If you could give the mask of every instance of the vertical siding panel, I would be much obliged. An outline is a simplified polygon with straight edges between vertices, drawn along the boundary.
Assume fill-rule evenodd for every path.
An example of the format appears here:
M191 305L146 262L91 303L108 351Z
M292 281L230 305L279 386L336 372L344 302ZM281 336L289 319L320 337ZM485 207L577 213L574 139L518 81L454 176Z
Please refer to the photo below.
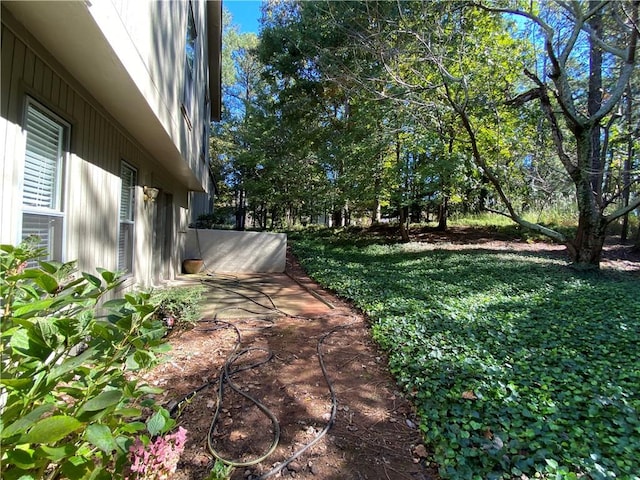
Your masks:
M53 73L51 79L51 86L50 90L51 92L50 96L52 104L61 109L60 100L60 82L61 84L60 78L57 74Z
M85 163L91 160L90 142L91 134L91 108L89 104L80 96L76 94L77 99L81 103L82 115L83 132L82 141L82 158Z
M35 88L37 92L41 94L46 96L46 92L45 92L43 87L44 77L44 73L46 69L46 66L39 57L36 57L34 68L33 77L33 88Z
M35 54L30 50L26 51L23 74L24 83L29 86L33 86L34 77L35 59Z
M77 228L76 232L83 237L78 238L76 253L79 262L80 268L84 268L84 260L88 231L88 227L86 223L85 208L87 192L87 184L89 180L89 174L87 161L88 155L87 147L89 134L89 118L87 106L84 101L78 94L74 92L74 101L75 109L79 112L78 125L81 130L78 139L78 158L79 182L77 190L77 194L81 200L74 205L75 213L74 215L77 223Z
M9 102L12 85L13 62L16 42L14 35L2 26L2 39L1 64L3 67L0 71L0 80L2 88L0 90L0 111L3 116L7 117L9 109Z
M83 165L85 169L85 180L83 184L84 189L81 216L85 234L81 252L82 256L83 264L90 264L95 260L96 256L95 245L96 241L95 220L95 215L92 215L92 206L98 207L99 204L94 204L95 188L95 132L95 110L87 103L85 103L85 152Z
M41 89L42 93L47 100L53 104L54 104L52 97L52 71L47 64L43 64L42 81L42 85Z
M67 90L68 94L67 99L68 110L71 114L74 120L71 149L73 153L70 158L69 167L69 190L68 217L67 239L70 259L75 259L79 258L79 246L82 242L83 231L83 227L81 219L78 214L81 201L75 201L74 198L82 198L83 164L84 153L83 152L83 140L85 128L84 123L84 103L67 84ZM73 197L71 199L71 192L73 192Z
M10 96L8 118L18 124L22 125L23 119L23 98L19 87L24 77L23 73L26 67L28 57L31 52L27 49L25 44L16 38L14 53L12 68L12 76L10 88Z
M58 105L71 123L70 132L70 138L68 139L69 153L67 156L65 168L66 181L65 192L65 247L67 254L66 260L70 260L75 258L75 247L77 234L74 234L73 228L72 205L71 193L76 188L77 176L74 175L74 169L76 161L74 153L77 133L77 123L74 122L73 101L72 94L70 94L68 85L63 78L60 78L59 100Z
M90 140L92 144L92 154L89 160L90 166L92 172L90 189L87 203L85 213L91 220L91 236L90 240L89 259L93 260L97 265L101 266L104 264L103 257L103 253L100 247L102 229L100 227L105 208L103 201L98 201L100 194L102 183L102 178L100 142L99 140L100 116L98 112L92 108L91 113L91 126L92 134Z
M34 65L33 88L42 95L43 89L43 79L45 67L42 61L39 57L36 57Z
M111 129L110 148L110 190L109 200L113 208L111 209L107 219L108 225L108 230L110 234L110 241L108 245L108 249L110 257L110 266L115 269L117 265L118 224L119 216L118 212L119 202L119 185L117 171L119 163L119 157L120 147L119 143L121 137L116 129L112 125Z
M98 265L101 266L105 265L105 255L102 246L105 229L104 220L107 210L107 205L104 199L104 193L106 193L106 172L104 166L105 157L103 141L105 124L103 117L99 112L95 111L95 145L96 155L94 160L96 164L94 168L94 190L92 200L94 209L98 211L98 214L94 220L95 236L95 243L94 247L97 255L96 257L99 261ZM101 199L98 204L98 197Z
M100 113L94 111L95 115L94 130L95 154L94 163L102 169L104 165L104 157L102 141L102 131L104 127L102 117Z
M14 162L12 162L16 131L16 126L9 122L9 113L10 97L13 92L12 87L12 75L13 69L8 67L13 64L15 49L15 36L2 26L1 53L0 62L5 67L0 69L0 82L1 86L0 101L0 112L2 117L0 121L0 138L2 145L3 160L0 165L0 184L1 188L0 197L0 203L3 207L0 210L0 242L5 243L13 243L12 226L13 222L12 213L13 209L12 202L14 196L12 193Z
M14 244L19 238L18 228L22 207L20 187L22 181L21 174L25 147L22 132L22 98L19 86L24 68L26 49L25 45L8 30L4 29L2 48L2 58L3 72L2 91L7 97L3 101L2 108L7 110L1 112L6 119L6 130L4 135L3 152L4 157L2 173L2 189L3 193L0 225L2 225L2 240ZM9 62L5 65L5 59Z
M62 80L60 82L60 106L67 114L72 119L74 118L73 111L73 99L71 93L69 93L70 89L68 83ZM71 136L73 137L75 131L71 130Z
M9 86L9 101L8 105L7 118L16 124L22 125L23 96L21 96L20 85L22 81L23 73L28 52L24 43L17 39L14 46L13 62L10 69L12 75ZM3 84L3 89L8 87Z

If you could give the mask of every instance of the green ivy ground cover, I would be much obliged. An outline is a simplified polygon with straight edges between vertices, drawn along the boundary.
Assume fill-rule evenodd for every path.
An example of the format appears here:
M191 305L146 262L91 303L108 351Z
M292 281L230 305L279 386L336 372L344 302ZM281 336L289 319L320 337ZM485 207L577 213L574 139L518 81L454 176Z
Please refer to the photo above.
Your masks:
M400 385L412 396L421 419L420 427L444 478L460 479L523 478L602 478L639 479L640 467L640 279L632 274L576 272L560 260L524 254L475 251L422 251L414 244L389 246L373 245L357 247L343 241L331 244L331 238L293 238L293 250L312 277L352 301L370 316L375 339L388 351L391 370Z

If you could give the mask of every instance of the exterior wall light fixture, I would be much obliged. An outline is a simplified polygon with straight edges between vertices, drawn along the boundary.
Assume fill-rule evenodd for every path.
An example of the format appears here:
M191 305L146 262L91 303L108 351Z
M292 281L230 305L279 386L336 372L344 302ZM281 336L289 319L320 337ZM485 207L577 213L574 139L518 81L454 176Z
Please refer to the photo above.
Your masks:
M147 202L154 202L156 199L159 193L160 189L158 188L143 186L144 201Z

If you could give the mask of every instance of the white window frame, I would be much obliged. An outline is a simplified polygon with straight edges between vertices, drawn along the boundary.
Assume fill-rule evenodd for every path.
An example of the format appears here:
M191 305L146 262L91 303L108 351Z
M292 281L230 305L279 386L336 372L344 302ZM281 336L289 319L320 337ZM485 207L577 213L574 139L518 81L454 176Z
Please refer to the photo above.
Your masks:
M120 176L121 184L118 217L117 269L125 272L126 277L134 274L135 256L135 225L136 197L137 179L138 173L137 169L125 161L121 161ZM129 189L129 204L124 213L123 211L125 196L125 189ZM130 184L125 185L126 178L131 178ZM126 172L131 175L125 176Z
M22 210L20 230L21 240L32 234L38 235L41 240L39 246L45 248L47 252L46 260L65 261L65 216L64 201L65 175L71 126L71 124L31 97L27 96L24 110L23 129L25 133L25 152L21 185L22 197ZM31 150L30 146L37 148L41 147L43 152L48 149L50 154L56 158L54 163L40 153ZM49 130L39 132L33 128L38 123ZM29 163L42 163L41 168L29 168ZM30 171L38 173L32 177L28 177ZM50 148L55 143L55 152Z

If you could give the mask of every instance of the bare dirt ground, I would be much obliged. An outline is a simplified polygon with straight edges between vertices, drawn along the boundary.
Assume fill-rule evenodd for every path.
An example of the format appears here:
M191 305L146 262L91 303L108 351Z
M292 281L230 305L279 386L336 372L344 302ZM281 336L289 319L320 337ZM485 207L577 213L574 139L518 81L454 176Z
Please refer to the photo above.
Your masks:
M158 402L169 406L201 386L209 384L183 405L178 423L188 430L188 441L174 478L178 480L198 480L207 478L215 461L210 446L225 458L250 463L269 451L274 441L275 430L279 427L279 441L272 454L258 464L235 467L231 479L284 478L338 480L434 480L439 478L421 439L411 405L398 390L388 371L386 357L372 341L366 318L347 303L312 282L290 255L287 262L287 273L302 284L309 285L335 307L328 313L310 318L277 315L259 318L230 320L226 323L203 322L191 330L173 333L170 338L172 349L168 361L145 376L145 380L166 390ZM541 243L515 242L453 228L449 233L421 232L413 239L433 244L435 248L473 248L527 251L563 256L565 247ZM228 357L237 347L248 351L235 350L238 359L228 367L232 381L240 392L260 400L278 418L278 426L252 402L227 386L224 391L218 421L209 435L216 408L219 375ZM603 268L625 270L640 273L640 255L629 248L612 245L607 246ZM302 450L300 455L284 467L283 462ZM327 373L326 379L319 362L321 356Z

